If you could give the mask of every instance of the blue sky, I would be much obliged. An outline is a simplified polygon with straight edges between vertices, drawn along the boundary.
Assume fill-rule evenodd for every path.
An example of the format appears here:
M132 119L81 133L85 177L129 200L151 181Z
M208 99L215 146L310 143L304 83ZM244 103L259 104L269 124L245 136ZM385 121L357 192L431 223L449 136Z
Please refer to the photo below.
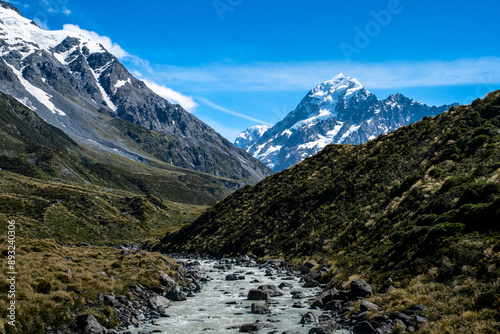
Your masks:
M49 29L86 29L107 38L112 51L137 77L147 81L158 93L182 104L197 116L232 141L240 131L257 124L274 124L292 111L310 89L340 73L357 78L367 89L382 99L393 93L400 92L416 100L429 104L468 103L492 90L500 89L500 26L497 22L500 3L496 0L457 1L401 0L368 0L346 1L322 0L296 1L274 0L166 0L160 1L98 0L10 0L28 17Z

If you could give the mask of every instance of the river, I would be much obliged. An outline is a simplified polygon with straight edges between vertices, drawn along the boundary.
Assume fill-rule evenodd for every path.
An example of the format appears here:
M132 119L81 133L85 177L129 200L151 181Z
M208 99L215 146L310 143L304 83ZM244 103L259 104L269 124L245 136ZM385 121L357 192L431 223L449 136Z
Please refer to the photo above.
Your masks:
M300 325L301 316L309 311L319 315L323 314L321 310L313 310L308 308L307 300L318 294L320 288L303 288L299 282L299 278L284 271L273 271L271 277L269 271L266 277L266 268L252 267L244 267L233 264L231 269L215 269L216 261L200 260L199 272L202 277L208 277L209 281L202 283L202 291L193 297L188 297L187 301L175 302L166 310L169 317L155 320L154 324L147 324L140 328L128 331L133 333L146 332L177 334L206 333L238 333L241 325L248 323L265 322L273 327L261 329L258 333L281 333L288 330L294 330L299 333L307 333L314 325ZM285 295L272 297L272 304L268 304L272 313L264 315L251 314L251 303L265 303L260 301L252 301L247 299L247 295L250 289L254 289L263 284L279 285L284 282L289 283L294 287L282 289ZM231 274L245 276L245 280L229 281L225 277ZM299 291L305 294L306 299L292 299L291 292ZM305 307L301 308L291 307L296 303L303 303ZM351 333L348 331L340 330L335 333ZM176 259L182 262L183 259Z

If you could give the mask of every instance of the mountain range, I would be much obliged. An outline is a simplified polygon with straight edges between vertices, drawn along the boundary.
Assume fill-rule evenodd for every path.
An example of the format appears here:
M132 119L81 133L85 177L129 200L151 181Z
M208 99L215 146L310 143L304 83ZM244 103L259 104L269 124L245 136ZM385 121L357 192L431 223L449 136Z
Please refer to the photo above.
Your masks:
M394 130L402 126L410 124L420 120L426 116L434 116L447 110L454 105L446 105L438 107L431 107L408 98L401 94L391 95L384 100L380 100L361 85L356 79L339 74L331 80L319 84L306 95L294 110L287 115L284 119L272 127L260 126L252 127L243 132L236 138L235 145L247 151L275 171L280 171L289 167L316 153L330 143L358 145Z
M228 141L179 105L172 104L153 92L141 81L137 79L109 52L96 39L67 31L49 31L40 28L32 21L23 17L20 11L8 3L0 1L0 91L9 94L38 114L43 120L65 132L77 143L105 155L115 154L150 165L166 163L174 166L233 180L241 184L255 183L271 173L269 169L242 149L236 148Z

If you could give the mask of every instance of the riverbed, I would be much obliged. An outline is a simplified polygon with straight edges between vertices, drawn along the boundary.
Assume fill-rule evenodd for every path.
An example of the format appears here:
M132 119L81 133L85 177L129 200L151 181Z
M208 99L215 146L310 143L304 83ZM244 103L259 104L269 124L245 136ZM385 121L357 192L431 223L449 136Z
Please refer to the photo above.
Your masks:
M318 294L320 288L303 288L299 281L300 277L292 272L283 269L244 265L226 264L226 268L220 270L220 262L208 260L199 260L198 272L202 279L202 290L194 296L189 298L185 301L174 302L166 311L168 317L157 318L153 323L146 324L140 328L129 330L131 333L148 332L176 334L205 333L238 333L240 326L249 323L262 322L272 327L261 329L258 333L281 333L288 330L293 330L299 333L308 333L314 324L304 325L299 322L306 312L312 312L319 316L324 312L310 309L307 301ZM269 284L278 286L283 283L291 284L291 288L283 287L284 296L276 296L266 303L271 310L271 314L252 314L251 309L252 303L264 304L264 301L247 300L248 291L262 285ZM305 298L299 299L292 299L292 292L302 292ZM227 276L232 274L239 276L239 280L227 280ZM335 333L351 333L348 331L340 330ZM180 262L186 261L183 259L176 259Z

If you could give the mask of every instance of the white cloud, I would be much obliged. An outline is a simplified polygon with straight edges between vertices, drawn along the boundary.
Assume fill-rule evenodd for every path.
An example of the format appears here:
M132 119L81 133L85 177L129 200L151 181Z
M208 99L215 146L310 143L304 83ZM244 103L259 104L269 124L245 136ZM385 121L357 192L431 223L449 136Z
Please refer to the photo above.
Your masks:
M262 124L271 126L273 125L269 123L237 112L228 109L218 105L204 98L200 97L196 98L201 101L204 104L212 108L228 114L233 115L238 117L256 122Z
M62 10L63 14L67 15L68 16L73 12L67 8L64 6L63 6Z
M196 109L197 105L191 96L186 96L167 87L156 83L152 81L148 80L143 80L144 83L153 91L170 102L175 104L179 104L185 109L192 112Z
M98 42L104 46L104 48L116 57L121 60L130 56L121 46L113 42L109 37L100 35L95 32L86 30L81 28L77 25L70 24L66 24L63 26L63 30L69 32L76 33L85 37L93 40Z
M471 85L489 83L500 83L500 57L485 57L483 58L471 58L446 61L408 61L376 63L360 63L341 61L303 62L264 62L245 65L223 64L213 64L197 67L187 67L165 66L158 69L158 73L177 85L187 85L200 91L205 89L223 91L286 91L309 90L317 84L331 78L341 72L349 76L356 77L367 89L383 89L392 88L446 86Z

